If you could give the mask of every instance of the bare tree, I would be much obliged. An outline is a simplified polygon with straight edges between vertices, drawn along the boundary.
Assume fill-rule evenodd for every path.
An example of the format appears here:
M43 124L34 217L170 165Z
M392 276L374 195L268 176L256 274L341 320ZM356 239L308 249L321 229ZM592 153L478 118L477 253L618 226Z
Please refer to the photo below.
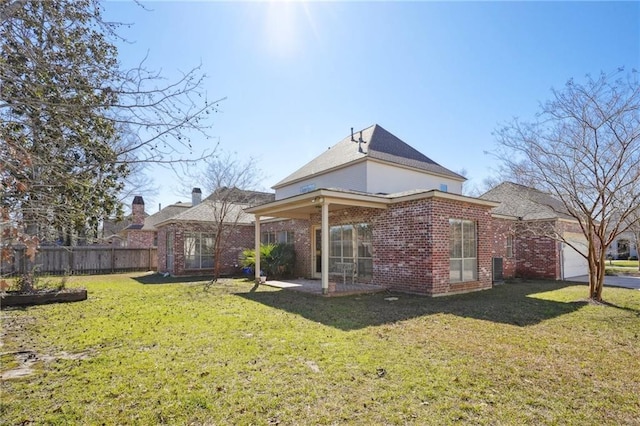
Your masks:
M628 229L631 233L633 237L633 241L635 245L636 249L636 253L638 258L638 269L640 272L640 207L639 205L629 217L629 222L630 224Z
M229 248L228 244L233 234L238 232L239 226L252 218L244 212L244 208L270 201L269 194L255 190L258 186L261 175L253 158L242 160L235 155L221 152L218 156L207 161L206 168L200 180L204 186L212 194L204 201L210 204L210 217L213 221L213 237L214 275L212 282L217 281L221 271L222 253Z
M496 131L499 157L512 174L520 176L522 180L561 201L564 212L576 220L589 245L586 253L582 253L589 265L589 297L598 301L602 300L606 249L619 235L629 229L631 216L640 204L640 89L637 72L625 73L622 68L611 74L601 74L596 77L587 76L583 84L570 79L562 90L552 90L552 99L542 104L535 121L525 122L515 119ZM562 233L556 233L557 238L562 239ZM563 241L572 246L572 241Z

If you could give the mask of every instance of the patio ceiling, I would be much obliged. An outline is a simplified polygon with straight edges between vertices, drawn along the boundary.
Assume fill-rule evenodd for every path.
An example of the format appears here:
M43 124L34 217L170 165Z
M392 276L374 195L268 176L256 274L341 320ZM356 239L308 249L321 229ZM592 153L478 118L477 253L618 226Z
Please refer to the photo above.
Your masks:
M386 209L390 199L380 196L368 195L353 192L322 189L314 191L302 194L296 196L247 209L244 211L262 217L270 217L287 218L308 219L312 214L321 212L321 208L323 204L327 204L330 212L352 207L361 207L381 209Z

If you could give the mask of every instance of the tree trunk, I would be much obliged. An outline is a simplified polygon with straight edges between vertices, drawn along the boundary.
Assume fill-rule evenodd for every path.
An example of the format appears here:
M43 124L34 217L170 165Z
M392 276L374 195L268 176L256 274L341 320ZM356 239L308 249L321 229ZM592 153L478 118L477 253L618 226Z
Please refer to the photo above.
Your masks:
M221 265L220 259L222 251L222 235L221 224L219 224L215 234L214 243L214 273L213 282L217 282L220 274Z
M588 259L589 267L589 272L590 298L596 301L602 301L602 294L604 282L605 270L605 261L604 251L602 251L590 250Z

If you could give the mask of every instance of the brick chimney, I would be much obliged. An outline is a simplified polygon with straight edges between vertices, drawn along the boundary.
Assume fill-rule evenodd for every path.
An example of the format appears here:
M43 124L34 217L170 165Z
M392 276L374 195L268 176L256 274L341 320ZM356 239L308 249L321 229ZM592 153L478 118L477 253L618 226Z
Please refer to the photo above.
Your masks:
M145 216L144 201L142 196L135 196L132 205L132 224L143 225L144 223Z
M194 207L200 204L202 197L202 193L200 188L193 188L192 193L192 207Z

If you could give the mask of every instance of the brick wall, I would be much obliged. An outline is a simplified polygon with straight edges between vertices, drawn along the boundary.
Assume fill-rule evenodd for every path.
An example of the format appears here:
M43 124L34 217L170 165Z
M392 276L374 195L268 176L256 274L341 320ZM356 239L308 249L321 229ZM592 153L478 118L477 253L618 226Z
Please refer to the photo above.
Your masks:
M492 257L503 257L503 277L560 279L559 246L555 240L534 233L530 223L492 217L489 207L443 198L430 198L393 204L386 209L349 208L330 212L329 222L331 226L348 224L367 223L372 225L373 278L359 281L383 285L397 291L416 293L434 296L467 292L490 288L492 284ZM449 241L450 219L470 220L476 224L477 240L477 281L450 284ZM293 231L296 254L296 265L294 271L296 277L310 277L312 273L312 229L321 223L320 213L311 214L310 220L290 219L261 223L261 231ZM158 269L166 272L166 232L173 232L175 249L174 274L179 275L211 274L211 270L184 270L184 232L199 231L204 232L211 231L210 226L169 224L158 231ZM244 248L254 248L254 227L249 225L239 227L227 238L222 263L222 271L226 274L237 273L239 268L239 255ZM513 257L506 256L507 235L513 235ZM570 224L565 224L563 229L574 231ZM549 222L543 226L555 226L556 222ZM540 227L542 222L536 222L536 227Z
M329 222L331 226L341 224L370 223L373 227L373 277L370 283L383 285L394 290L435 296L479 290L492 287L491 272L492 242L488 237L492 231L492 220L488 207L445 199L431 199L410 201L391 205L386 209L351 208L330 212ZM449 222L451 218L471 220L477 224L478 244L478 281L460 283L449 283ZM311 216L311 224L320 225L320 213Z
M170 272L167 267L167 257L166 259L167 252L166 241L168 232L173 232L173 227L174 226L170 225L165 227L159 228L157 231L157 264L158 272Z
M154 247L155 232L146 231L138 230L127 230L127 248L147 248Z
M185 269L184 242L185 233L192 232L204 232L213 233L214 228L212 225L195 223L177 224L173 223L159 228L158 233L158 271L163 272L168 271L167 262L167 251L166 242L168 233L173 233L174 237L174 267L171 273L174 275L211 275L213 272L213 268L205 269ZM223 248L221 258L221 275L235 275L239 273L241 268L239 258L242 251L247 248L253 248L254 234L254 227L251 225L240 225L228 231L223 241Z
M559 243L555 240L545 235L549 230L557 225L556 221L532 221L528 222L517 222L516 233L517 233L516 244L517 261L516 266L516 276L523 278L537 278L557 280L561 278Z
M492 284L492 248L493 222L489 207L458 201L443 199L431 199L432 206L430 225L430 244L431 248L430 267L432 272L431 281L431 288L426 293L433 295L452 294L491 288ZM449 253L450 247L449 222L452 218L472 221L476 223L477 241L477 281L461 283L449 283Z
M493 218L492 224L493 230L491 234L492 241L492 257L503 258L503 277L507 279L516 277L516 261L518 254L516 247L516 224L515 220L512 220L500 218ZM510 234L512 237L512 256L508 256L507 251L507 239Z
M373 222L373 260L374 280L376 284L380 284L399 291L427 294L431 292L434 271L430 270L433 262L433 246L430 241L433 234L431 219L433 208L432 202L422 200L392 205L387 209L378 212Z
M141 196L135 196L132 205L132 223L138 225L143 225L145 217L145 207L143 199Z

